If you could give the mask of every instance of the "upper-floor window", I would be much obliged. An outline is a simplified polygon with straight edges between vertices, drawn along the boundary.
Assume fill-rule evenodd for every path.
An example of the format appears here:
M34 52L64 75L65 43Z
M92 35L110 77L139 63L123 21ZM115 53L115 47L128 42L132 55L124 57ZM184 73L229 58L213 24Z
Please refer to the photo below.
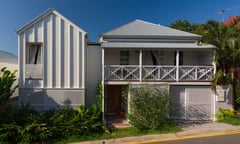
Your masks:
M129 51L120 51L120 65L128 65L129 63Z
M42 64L42 47L41 45L43 44L39 43L27 43L26 46L26 64Z

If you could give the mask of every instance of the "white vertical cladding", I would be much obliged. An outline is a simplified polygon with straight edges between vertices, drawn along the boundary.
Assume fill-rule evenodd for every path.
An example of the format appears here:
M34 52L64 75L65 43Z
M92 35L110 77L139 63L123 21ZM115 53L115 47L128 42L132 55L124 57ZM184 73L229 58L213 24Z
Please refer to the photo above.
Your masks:
M19 56L19 76L20 80L19 85L21 87L23 87L25 82L25 42L26 44L25 39L25 32L21 33L18 37L19 45L18 44L19 48L18 50Z
M55 62L56 68L55 66L56 73L54 74L55 76L55 86L56 88L60 88L61 86L61 19L60 17L56 17L55 30L56 30L55 33L55 52L56 58Z
M39 21L39 22L35 24L35 42L43 42L43 20Z
M60 47L61 54L60 57L61 71L61 76L60 74L61 81L61 85L60 83L61 88L64 88L65 86L64 82L65 83L64 79L65 81L65 68L66 70L65 63L65 24L64 20L61 19L60 22L61 20L60 29L61 29L60 34L61 38L60 36L60 43L61 41L60 45L61 49Z
M56 86L56 72L57 74L56 67L57 67L56 64L56 17L53 13L51 16L51 30L52 36L51 34L52 42L51 46L52 48L52 71L51 73L52 77L51 75L52 79L51 79L52 81L52 86L50 87L55 88Z
M52 87L52 15L48 15L44 20L44 61L43 65L44 69L44 87L48 88Z
M83 67L82 63L83 63L82 53L83 45L83 37L82 39L83 35L82 32L79 31L78 34L79 48L78 46L79 51L78 56L79 54L79 59L78 64L79 62L78 66L79 64L79 80L78 78L79 82L79 88L84 88L82 84L82 81L83 77L82 79L83 68L81 67Z
M18 36L19 44L19 62L20 86L24 86L25 80L24 73L25 75L25 48L27 42L38 42L42 43L42 52L43 76L43 80L41 82L43 88L85 88L85 66L86 59L85 52L85 37L86 33L77 26L72 23L58 13L54 11L40 17L34 21L20 32Z
M26 33L26 42L34 42L34 26L33 26L29 28Z
M82 56L81 54L82 58L82 73L81 71L82 76L81 87L84 88L85 88L85 72L86 74L85 67L86 63L85 62L85 54L86 56L85 51L85 36L86 35L82 34L82 47L81 45L82 52Z
M78 30L75 30L75 33L74 38L76 39L75 42L76 45L75 50L76 57L75 58L76 63L74 64L76 65L74 70L76 75L75 74L75 78L74 81L75 79L74 83L76 88L79 88L79 83L80 83L79 79L80 71L79 65L80 59L79 54L80 48L79 50L80 46L79 48L80 43L79 38L79 34Z
M47 36L48 34L47 41L47 56L48 62L44 64L47 65L47 86L48 88L52 88L52 84L53 78L52 79L53 67L53 46L52 48L53 39L52 28L53 30L52 26L53 20L52 16L53 17L52 13L47 19L48 23L47 21L47 34L48 32Z
M72 68L73 72L73 88L78 88L79 84L78 80L79 76L79 69L78 64L79 58L78 54L79 50L78 48L79 44L78 39L78 30L75 28L74 27L73 34L73 40L74 38L73 43L74 41L73 46L74 49L73 50L73 54L74 60L73 58L73 62L72 66L73 64L73 70Z
M70 67L69 62L70 64L69 60L70 60L69 54L70 54L69 48L70 50L69 46L70 36L70 27L69 23L66 23L65 21L65 37L64 42L65 40L64 47L64 68L65 66L64 71L64 88L70 88Z
M74 29L70 24L69 29L69 85L72 89L74 87L73 80L74 82L73 78L74 80L74 66L75 68L74 61L75 57L74 56Z
M44 18L43 33L43 44L44 50L43 48L44 52L43 67L44 74L43 78L44 84L44 88L47 88L48 86L48 61L49 61L48 58L49 58L48 55L49 48L47 47L49 46L48 43L49 38L48 31L48 25L50 18L49 16L48 16Z
M37 41L38 34L36 25L35 23L33 27L34 35L34 39L33 37L34 41L34 42L38 42Z

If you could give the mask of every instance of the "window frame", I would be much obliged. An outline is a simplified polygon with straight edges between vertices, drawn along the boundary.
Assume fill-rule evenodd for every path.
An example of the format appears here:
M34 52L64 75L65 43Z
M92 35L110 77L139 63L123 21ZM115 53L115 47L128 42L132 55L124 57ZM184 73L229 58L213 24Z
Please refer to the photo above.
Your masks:
M26 43L25 58L25 64L35 64L33 65L42 64L43 62L43 43L39 42L28 42ZM36 48L38 49L36 54L34 55L36 56L31 56L30 53L30 49L34 49ZM32 62L31 58L34 57L34 62ZM36 57L40 56L40 60L38 61L38 57L37 59ZM39 53L40 51L40 55ZM40 62L38 63L36 62Z

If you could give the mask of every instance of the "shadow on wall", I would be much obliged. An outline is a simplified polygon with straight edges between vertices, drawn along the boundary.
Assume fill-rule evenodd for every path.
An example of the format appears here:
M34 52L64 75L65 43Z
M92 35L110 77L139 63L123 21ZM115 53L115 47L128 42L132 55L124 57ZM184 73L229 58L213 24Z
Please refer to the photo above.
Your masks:
M211 109L211 105L203 104L195 104L193 105L188 105L186 115L187 119L194 120L210 120L209 117L210 119L212 115L210 111L208 110Z
M50 110L54 109L57 110L63 107L70 107L74 109L77 109L80 105L85 104L84 101L84 90L78 89L59 89L53 88L55 89L34 88L22 89L24 88L20 89L21 94L19 98L19 106L21 107L22 104L25 105L29 104L31 108L32 108L38 111L38 112Z
M186 104L182 103L174 103L175 107L174 110L171 115L171 118L178 120L178 119L185 120L195 120L199 121L204 120L210 120L211 116L212 116L211 111L208 110L211 109L211 105L205 104L189 104L185 106L187 107L183 106Z

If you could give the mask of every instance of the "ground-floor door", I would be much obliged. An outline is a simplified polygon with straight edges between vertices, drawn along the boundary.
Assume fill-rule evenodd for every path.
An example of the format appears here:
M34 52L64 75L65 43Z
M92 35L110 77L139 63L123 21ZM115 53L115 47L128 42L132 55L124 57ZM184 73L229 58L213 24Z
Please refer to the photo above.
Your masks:
M118 112L121 108L121 85L107 85L106 88L105 106L106 113L111 114L118 113Z
M214 95L212 91L210 86L170 86L170 91L173 97L175 107L174 110L172 117L176 119L196 120L211 120L213 119L214 103Z

